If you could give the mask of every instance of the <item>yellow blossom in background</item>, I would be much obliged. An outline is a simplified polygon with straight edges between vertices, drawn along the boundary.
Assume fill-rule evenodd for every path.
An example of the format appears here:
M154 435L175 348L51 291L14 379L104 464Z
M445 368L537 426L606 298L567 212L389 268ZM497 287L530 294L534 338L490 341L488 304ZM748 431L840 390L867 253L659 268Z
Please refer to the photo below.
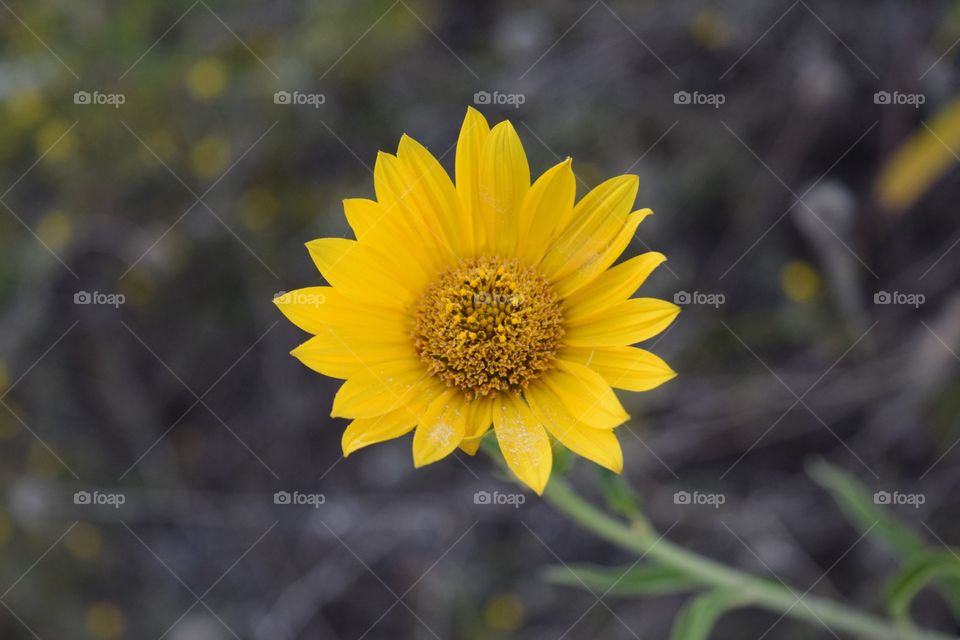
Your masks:
M68 551L76 558L80 560L89 560L94 558L99 554L102 547L102 538L97 527L89 523L80 521L71 529L64 539L64 544Z
M819 294L821 286L821 278L814 268L807 261L795 260L785 264L780 272L780 281L784 292L789 299L795 302L805 303L809 302Z
M497 631L510 632L517 630L523 622L523 605L519 598L513 594L500 594L490 599L484 611L484 620L488 627Z
M75 146L76 128L62 120L52 120L41 127L35 138L35 150L38 156L45 155L44 159L55 162L61 161L70 156Z
M120 283L119 292L125 296L125 304L131 305L135 307L141 307L145 305L153 298L156 293L157 287L155 280L149 272L145 270L133 269Z
M11 124L18 128L22 128L32 125L44 114L45 108L40 92L34 86L17 91L11 95L7 102L7 115Z
M227 167L230 160L230 144L224 139L217 136L209 136L202 139L191 149L190 160L193 171L199 176L206 178L218 178Z
M7 388L10 383L10 373L8 368L5 363L0 362L0 394L2 394Z
M346 217L358 240L323 238L307 243L311 257L330 286L301 288L274 299L289 320L314 336L291 353L318 373L347 380L334 398L332 416L352 419L341 440L344 456L366 446L413 432L413 460L417 467L436 462L458 449L474 455L491 426L507 465L520 480L541 494L551 476L553 441L619 474L624 458L614 429L630 419L613 390L647 391L676 376L660 357L631 345L653 338L671 324L680 308L664 300L630 297L666 257L650 251L614 266L650 209L633 210L639 186L637 176L625 175L606 180L576 202L576 182L569 157L532 181L525 151L509 120L491 127L479 112L470 108L464 120L456 150L456 185L429 150L404 134L396 155L380 152L373 173L377 201L357 198L344 201Z
M45 245L55 252L59 251L67 245L72 235L72 225L70 220L67 215L60 211L52 211L41 218L36 227L35 233Z
M86 616L86 627L89 634L98 640L110 640L121 637L125 628L125 620L122 612L113 602L98 602L88 608Z
M878 176L875 187L875 192L880 203L892 213L899 213L911 206L949 171L956 171L957 157L960 153L960 98L947 105L927 122L922 124L899 146L885 163Z
M255 188L248 191L244 194L240 202L240 216L243 223L246 227L254 231L260 231L270 225L277 215L279 207L277 200L270 191L260 188Z
M706 50L717 50L727 45L730 38L730 29L722 13L712 10L707 9L696 12L689 26L690 33L695 42Z
M193 64L187 72L186 83L189 94L195 99L204 101L213 99L223 92L227 83L228 71L226 65L216 58L205 58Z

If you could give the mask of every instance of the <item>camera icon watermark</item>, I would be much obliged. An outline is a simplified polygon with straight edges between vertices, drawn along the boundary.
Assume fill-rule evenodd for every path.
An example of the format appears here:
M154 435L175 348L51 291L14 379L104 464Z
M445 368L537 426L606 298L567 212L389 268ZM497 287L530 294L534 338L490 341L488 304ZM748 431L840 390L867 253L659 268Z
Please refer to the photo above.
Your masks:
M275 505L304 506L310 506L317 509L326 502L326 498L324 494L320 493L305 493L298 491L289 492L287 491L276 491L273 496L273 502Z
M886 91L879 91L875 93L873 98L874 104L881 105L905 105L912 106L916 109L926 101L925 94L919 93L904 93L897 91L890 92Z
M115 493L95 491L91 492L83 490L73 493L73 499L74 504L84 506L111 506L118 510L126 501L126 496L122 493Z
M82 290L74 293L73 300L74 304L79 305L96 305L111 306L118 308L125 303L125 295L120 293L111 293L95 291L91 292Z
M721 293L714 293L694 291L693 292L683 291L679 291L674 294L674 303L678 305L702 305L711 306L718 308L725 303L725 295Z
M681 105L704 105L711 106L717 109L726 102L725 94L721 93L704 93L697 91L690 92L682 90L674 93L673 100L674 104Z
M74 93L73 100L74 104L81 105L103 105L112 106L117 109L126 102L125 94L119 93L104 93L97 91L90 92L81 90Z
M919 493L902 493L898 491L889 492L887 491L878 491L874 493L873 500L875 505L907 505L917 509L926 502L925 494Z
M311 306L318 307L326 303L326 299L325 295L316 293L309 293L297 290L290 292L281 290L276 292L273 296L274 301L283 296L290 296L286 303L305 306Z
M479 106L486 105L499 105L512 106L517 109L526 102L526 96L522 93L502 93L498 91L489 92L487 91L479 91L475 93L473 98L474 104Z
M874 294L873 300L875 305L902 305L913 306L915 309L925 303L925 295L920 293L908 293L896 291L892 292L884 291L879 291Z
M685 491L678 491L674 493L673 500L674 504L685 506L699 506L703 505L710 506L717 509L727 501L724 493L702 493L698 491L691 492Z
M504 493L497 491L490 492L485 490L481 490L474 493L473 499L474 505L504 505L513 506L516 510L526 502L526 496L521 493Z
M326 102L326 98L325 94L319 93L308 93L297 91L290 92L288 91L278 91L274 93L273 100L274 104L281 105L306 105L311 106L317 109Z

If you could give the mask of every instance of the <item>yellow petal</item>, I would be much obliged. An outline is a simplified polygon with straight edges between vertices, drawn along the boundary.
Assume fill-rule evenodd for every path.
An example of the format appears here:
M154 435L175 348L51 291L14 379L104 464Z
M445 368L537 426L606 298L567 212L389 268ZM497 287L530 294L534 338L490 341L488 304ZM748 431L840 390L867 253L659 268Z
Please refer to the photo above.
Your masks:
M499 401L492 397L481 397L471 400L468 409L468 414L466 430L464 438L460 445L461 449L470 455L475 455L483 437L491 427L493 406Z
M634 298L612 306L587 318L569 322L563 340L566 345L582 347L623 346L644 341L660 333L670 325L680 311L678 306L662 300L650 298Z
M583 318L603 310L615 304L626 300L642 285L656 267L667 259L663 254L656 252L648 252L625 261L601 274L587 287L582 288L563 300L564 316L567 320Z
M464 213L462 205L450 177L432 154L418 142L404 134L401 139L398 150L398 157L408 168L412 180L409 188L411 196L420 210L429 213L423 217L430 219L430 224L436 224L438 229L442 230L445 240L457 255L468 255L473 247L471 222Z
M595 348L573 347L567 348L561 353L564 359L574 361L584 365L597 372L611 387L638 392L648 391L668 381L677 375L666 362L651 352L634 347L622 346L618 347L599 347Z
M502 121L492 129L481 154L478 181L480 214L485 221L487 232L484 248L499 255L511 255L517 247L517 227L521 205L530 186L530 176L528 164L522 144L510 121Z
M333 291L331 287L307 287L285 293L272 299L274 303L287 319L299 328L310 333L317 334L325 328L321 318L320 309L326 304L328 295Z
M572 160L568 158L542 174L534 183L528 191L521 207L518 228L518 235L522 240L517 248L518 255L527 263L534 264L541 259L552 242L557 229L564 228L572 217L576 191L575 178L572 169Z
M354 333L344 334L330 329L317 335L292 350L291 354L312 370L330 377L346 379L364 369L367 365L416 357L409 340L397 340L393 342L377 342L377 337L364 334L358 335Z
M344 210L347 221L354 233L357 239L360 240L372 226L378 223L384 214L378 203L372 200L360 198L344 199L343 202Z
M275 298L274 303L291 322L300 328L311 333L320 334L333 330L338 333L342 330L350 335L361 330L379 338L397 339L410 333L407 328L408 317L401 309L377 306L349 298L333 287L309 287L288 292Z
M480 215L479 192L479 178L480 156L490 132L489 126L483 115L469 106L460 131L456 149L455 172L456 188L467 216L472 222L472 236L474 243L474 256L479 250L479 246L486 241L486 228Z
M398 216L410 227L417 247L424 256L432 257L435 266L440 267L452 261L456 256L433 209L420 206L414 193L414 185L417 179L400 159L392 155L380 151L374 169L374 184L378 202L383 206L391 217Z
M508 466L515 475L539 495L542 493L549 479L552 465L552 450L546 431L525 403L514 393L502 395L498 406L495 406L493 413L494 428L501 451Z
M413 441L413 455L415 467L420 467L434 462L452 453L462 441L465 432L468 411L462 393L455 389L446 389L428 407L418 422Z
M613 430L592 428L573 418L560 399L545 385L532 384L524 393L533 411L556 439L573 452L617 473L622 472L623 462L622 451Z
M416 414L404 407L374 418L355 419L348 425L342 436L342 448L344 457L348 457L353 452L364 447L382 442L402 436L411 431L416 424L417 420Z
M630 418L608 383L597 373L581 364L558 359L556 369L547 372L542 378L542 384L560 400L575 420L595 428L614 428Z
M471 439L482 437L490 428L492 424L492 415L493 409L497 401L495 396L484 397L482 396L471 401L469 408L467 428L465 437Z
M409 359L364 366L353 375L340 387L334 399L331 415L335 417L354 418L365 418L378 416L402 407L408 407L421 400L418 396L430 394L437 385L429 375L419 359Z
M404 306L410 303L419 291L413 288L413 283L404 280L403 273L389 270L373 250L355 241L342 238L321 238L310 242L306 245L317 267L325 279L344 295L358 301L373 304L390 304Z
M346 218L357 238L366 247L373 249L376 256L391 271L404 274L404 279L413 289L421 290L436 273L436 265L430 251L421 247L420 234L414 227L417 223L416 219L405 218L403 212L395 207L391 209L371 200L359 198L343 200ZM404 252L396 252L397 245L407 248Z
M582 424L578 424L568 430L564 430L562 434L554 433L555 437L566 447L575 453L592 461L616 473L621 473L623 469L623 453L615 432L611 430L596 429Z
M469 455L474 456L478 451L483 437L477 437L479 438L465 439L460 443L459 448Z
M611 244L623 228L635 200L640 180L634 175L623 175L605 181L586 194L574 208L572 221L566 228L561 230L558 238L541 263L541 271L554 282L577 270L592 257Z
M647 216L652 214L652 210L646 209L629 214L626 222L609 244L605 244L605 238L599 235L590 237L585 245L586 253L584 258L575 271L570 273L555 283L554 289L558 296L565 297L589 284L609 268L623 252L632 240L638 226Z

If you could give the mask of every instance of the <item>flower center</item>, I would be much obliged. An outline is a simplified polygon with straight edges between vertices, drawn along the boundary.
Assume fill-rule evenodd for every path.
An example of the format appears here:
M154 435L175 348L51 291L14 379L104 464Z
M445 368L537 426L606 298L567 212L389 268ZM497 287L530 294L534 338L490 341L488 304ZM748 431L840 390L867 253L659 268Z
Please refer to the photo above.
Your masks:
M430 373L440 378L449 386L459 388L472 397L485 396L501 391L518 392L552 366L564 330L559 302L548 281L534 269L522 265L519 260L494 257L463 259L454 267L440 275L425 291L417 308L412 335L416 351L427 365Z

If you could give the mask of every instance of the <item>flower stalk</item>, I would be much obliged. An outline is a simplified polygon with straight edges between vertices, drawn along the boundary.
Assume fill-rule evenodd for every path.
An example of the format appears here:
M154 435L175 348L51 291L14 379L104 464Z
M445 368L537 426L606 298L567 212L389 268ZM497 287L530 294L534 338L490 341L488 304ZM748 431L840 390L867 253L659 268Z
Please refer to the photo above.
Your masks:
M575 492L563 478L554 476L547 487L543 497L558 510L582 528L619 547L677 570L708 586L740 595L744 602L787 616L872 640L957 640L954 636L935 631L915 628L904 629L885 619L823 597L796 593L781 584L734 569L670 542L645 523L635 527L611 516L591 504Z

